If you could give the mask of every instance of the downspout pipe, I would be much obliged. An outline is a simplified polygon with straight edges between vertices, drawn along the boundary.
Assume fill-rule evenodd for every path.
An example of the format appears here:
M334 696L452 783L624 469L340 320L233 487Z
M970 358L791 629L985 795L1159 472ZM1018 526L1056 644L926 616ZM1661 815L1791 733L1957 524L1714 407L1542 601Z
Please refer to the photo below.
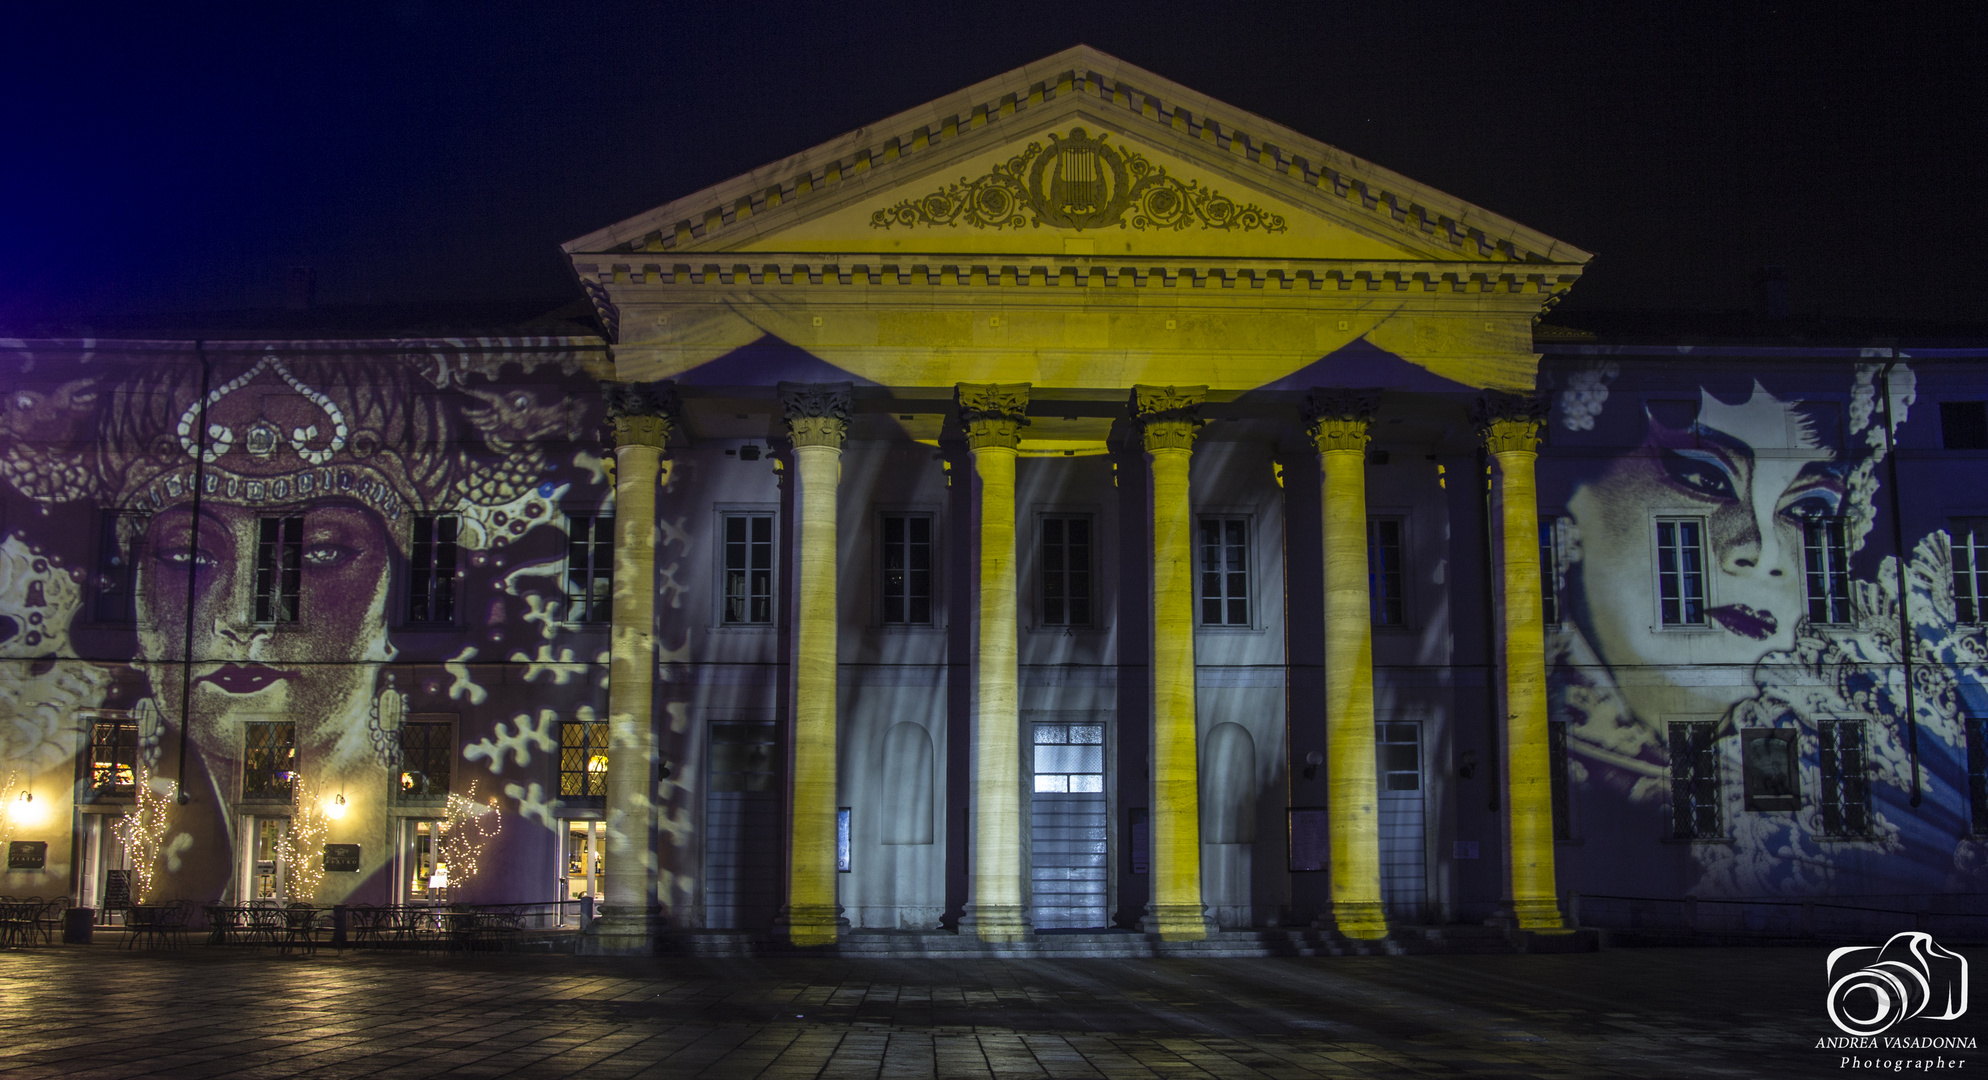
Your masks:
M191 721L190 713L195 617L198 596L199 550L204 472L207 454L207 417L212 369L211 361L204 349L204 341L196 340L194 345L201 372L194 446L195 470L191 507L192 519L188 540L186 613L183 637L179 751L175 796L179 805L189 805L192 800L186 784L186 777Z
M1910 596L1906 565L1907 557L1902 520L1890 376L1898 361L1896 351L1892 350L1892 358L1886 362L1879 376L1884 441L1886 450L1887 487L1889 492L1892 541L1895 554L1900 649L1905 688L1904 699L1908 730L1907 748L1911 775L1910 806L1920 808L1923 798L1919 761L1919 744L1913 664L1916 640L1910 615Z

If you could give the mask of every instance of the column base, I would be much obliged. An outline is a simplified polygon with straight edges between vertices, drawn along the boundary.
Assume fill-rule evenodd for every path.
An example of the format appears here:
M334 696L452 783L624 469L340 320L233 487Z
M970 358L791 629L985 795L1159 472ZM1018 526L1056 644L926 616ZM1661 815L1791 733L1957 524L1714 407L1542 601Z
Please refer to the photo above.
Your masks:
M1140 924L1142 932L1159 935L1163 941L1189 941L1205 939L1217 929L1205 906L1198 904L1154 904L1148 905Z
M611 909L605 910L582 931L578 944L578 952L583 955L622 956L639 956L656 955L659 935L667 925L667 920L659 907L622 913Z
M1556 898L1535 898L1523 900L1514 900L1492 917L1491 922L1511 928L1532 931L1559 931L1567 928Z
M1335 901L1313 921L1315 928L1335 930L1349 939L1370 941L1384 939L1389 932L1383 904L1377 901Z
M1033 939L1033 928L1024 905L985 905L968 902L958 923L960 934L972 933L983 943L1020 943Z
M842 930L850 926L849 920L840 916L844 908L838 904L824 905L784 905L775 916L772 925L784 934L792 945L807 947L833 945L839 942Z

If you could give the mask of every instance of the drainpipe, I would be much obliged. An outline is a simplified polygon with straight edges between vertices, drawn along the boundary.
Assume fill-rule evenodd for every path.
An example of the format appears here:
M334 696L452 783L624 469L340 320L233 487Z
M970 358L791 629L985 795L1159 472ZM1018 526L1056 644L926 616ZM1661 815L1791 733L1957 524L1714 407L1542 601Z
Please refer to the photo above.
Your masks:
M183 806L192 803L185 781L189 753L190 713L195 615L197 604L199 540L207 437L207 413L212 364L204 349L204 342L195 340L195 352L201 366L201 377L195 433L195 468L187 565L187 595L182 658L181 728L176 786L178 804Z
M1908 554L1904 542L1894 429L1890 375L1897 362L1895 349L1881 371L1879 391L1881 395L1883 429L1886 452L1887 485L1891 504L1891 528L1895 557L1901 655L1905 688L1905 707L1908 725L1908 753L1911 775L1910 805L1915 808L1921 807L1923 796L1919 765L1919 745L1913 667L1913 657L1916 641L1909 612L1910 597L1906 566Z

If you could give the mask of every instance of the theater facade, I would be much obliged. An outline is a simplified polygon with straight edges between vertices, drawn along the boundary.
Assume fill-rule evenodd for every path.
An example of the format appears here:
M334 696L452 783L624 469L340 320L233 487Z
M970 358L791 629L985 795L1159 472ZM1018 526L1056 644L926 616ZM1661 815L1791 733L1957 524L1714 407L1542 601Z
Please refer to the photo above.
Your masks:
M1547 934L1571 925L1570 897L1818 899L1937 907L1988 891L1987 574L1988 348L1891 342L1713 343L1560 332L1542 318L1582 275L1587 252L1087 48L1074 48L564 245L586 300L570 326L309 337L269 331L0 339L0 748L8 864L0 891L109 908L138 899L390 904L601 899L588 948L640 953L685 930L747 930L805 947L863 930L940 931L1014 944L1045 930L1135 929L1175 942L1240 928L1305 927L1364 941L1406 925L1490 922Z

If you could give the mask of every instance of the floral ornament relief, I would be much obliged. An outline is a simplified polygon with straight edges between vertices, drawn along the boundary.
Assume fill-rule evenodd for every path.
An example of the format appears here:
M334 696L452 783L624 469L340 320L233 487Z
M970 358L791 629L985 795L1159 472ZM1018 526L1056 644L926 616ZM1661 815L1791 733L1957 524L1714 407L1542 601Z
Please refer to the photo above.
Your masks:
M1182 181L1135 152L1106 144L1106 132L1094 137L1078 126L1065 137L1050 133L1048 146L1032 141L1022 152L978 178L967 178L922 197L873 212L871 227L961 225L994 229L1050 226L1081 231L1112 226L1145 230L1219 229L1275 233L1287 231L1285 218L1253 204L1240 204L1196 180Z

